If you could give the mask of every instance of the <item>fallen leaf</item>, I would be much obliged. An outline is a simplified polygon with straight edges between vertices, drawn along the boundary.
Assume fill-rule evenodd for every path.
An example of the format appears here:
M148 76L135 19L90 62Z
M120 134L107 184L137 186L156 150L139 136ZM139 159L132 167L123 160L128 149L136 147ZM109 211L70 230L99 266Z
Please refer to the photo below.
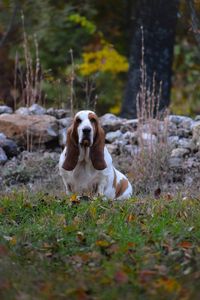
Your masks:
M126 283L127 283L129 279L127 274L122 270L120 270L116 272L114 278L116 282L121 284Z
M102 248L106 248L110 246L110 243L108 241L104 240L97 240L96 243L96 245Z
M15 236L10 237L12 236L3 236L5 240L6 240L10 243L9 244L13 246L16 245L17 241Z
M70 202L73 204L79 204L80 202L79 198L78 197L76 194L72 194L70 198Z
M126 220L128 223L129 223L135 220L135 216L133 214L129 214Z
M77 233L77 241L80 243L85 243L86 242L86 238L83 232L79 231Z
M179 243L178 246L184 248L186 248L187 249L192 247L193 246L191 242L187 241L183 241Z
M4 245L0 245L0 256L4 256L7 255L8 252L5 246Z
M156 281L156 287L159 288L165 289L166 291L170 293L179 291L181 288L180 284L174 279L172 278L161 278Z
M151 270L149 270L145 269L147 270L143 270L139 272L139 279L140 283L144 284L150 282L148 281L152 280L152 277L155 276L156 272L157 271Z

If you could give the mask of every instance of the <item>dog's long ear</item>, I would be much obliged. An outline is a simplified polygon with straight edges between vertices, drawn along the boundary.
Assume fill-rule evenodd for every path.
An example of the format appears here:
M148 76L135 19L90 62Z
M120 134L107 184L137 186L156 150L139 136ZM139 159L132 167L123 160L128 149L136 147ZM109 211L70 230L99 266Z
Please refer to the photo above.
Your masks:
M102 170L106 168L107 166L104 157L105 136L105 134L103 128L101 127L97 118L95 118L95 123L94 125L95 129L95 133L93 145L91 147L90 152L90 156L93 166L96 170Z
M78 160L79 155L78 140L77 126L74 123L67 131L67 148L65 160L62 167L63 168L68 171L71 171L76 167Z

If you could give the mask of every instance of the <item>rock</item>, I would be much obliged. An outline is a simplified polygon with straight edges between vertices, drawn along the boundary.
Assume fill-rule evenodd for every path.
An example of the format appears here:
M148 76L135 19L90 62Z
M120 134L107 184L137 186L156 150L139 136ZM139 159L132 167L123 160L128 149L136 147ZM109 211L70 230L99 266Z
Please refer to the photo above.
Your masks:
M195 117L195 121L200 121L200 115L198 115Z
M190 151L189 149L181 148L175 148L177 149L173 149L171 155L171 157L181 157L179 158L185 157L188 153L189 155Z
M18 151L16 142L12 141L14 140L8 139L7 138L3 141L0 140L0 146L5 152L8 158L11 158L18 155Z
M192 132L193 136L193 140L194 142L197 146L200 151L200 121L197 122L196 121L193 125Z
M74 118L68 117L67 118L63 118L58 120L59 125L65 128L67 128L71 126L73 119Z
M138 119L129 119L131 120L126 120L122 122L121 127L121 132L124 133L124 132L136 130L138 125Z
M127 131L123 136L123 139L126 140L131 144L137 144L138 140L138 133L136 131L134 132Z
M137 146L133 145L124 145L123 148L123 153L133 156L138 154L140 150L141 149Z
M168 125L168 130L169 136L176 136L177 134L177 128L176 124L175 124L171 122L169 122Z
M177 135L181 138L185 138L183 137L187 138L192 135L192 131L184 128L182 127L181 127L177 129Z
M179 157L172 156L174 157L170 157L168 162L169 164L169 166L170 168L179 169L181 168L182 170L183 164L183 158Z
M117 154L118 155L119 150L117 146L118 145L111 144L107 144L106 146L108 150L111 155L113 154Z
M195 145L192 139L190 138L186 139L188 138L182 138L178 140L177 145L179 148L183 148L188 149L192 151L195 149Z
M58 119L66 118L71 116L71 114L70 110L61 109L49 108L48 110L47 108L46 114L53 116Z
M175 115L170 115L168 118L170 122L177 124L175 125L180 125L180 124L184 125L185 128L188 128L192 125L190 124L194 122L193 121L190 117Z
M177 147L178 145L179 137L177 136L171 136L169 137L168 137L167 141L170 148L173 149Z
M141 137L142 142L145 146L154 145L157 143L157 137L154 135L150 133L142 132Z
M10 107L5 105L1 105L3 106L0 106L0 114L5 114L3 113L8 114L12 114L13 113L13 109Z
M57 121L54 117L46 115L27 115L29 116L23 115L13 114L11 115L0 115L0 131L6 134L6 136L16 141L20 145L39 145L54 141L58 138L58 125Z
M18 152L17 148L17 144L13 141L9 139L7 139L7 137L2 133L0 133L0 146L5 152L8 158L10 158L14 156L17 156Z
M31 113L28 107L21 107L15 111L15 114L24 115L30 115Z
M0 143L3 143L6 139L6 135L4 133L0 133Z
M111 131L115 131L120 129L123 121L124 120L112 114L108 113L106 114L101 117L100 116L100 121L101 125L105 131L106 133Z
M67 133L67 128L63 128L59 130L59 145L63 147L64 146L66 145Z
M8 159L4 150L0 147L0 165L5 163Z
M105 137L106 142L111 143L115 141L116 140L120 139L122 136L122 134L120 130L116 130L118 131L112 131L107 133Z
M36 115L44 115L46 113L46 109L36 103L33 104L33 105L29 107L29 110L31 114Z

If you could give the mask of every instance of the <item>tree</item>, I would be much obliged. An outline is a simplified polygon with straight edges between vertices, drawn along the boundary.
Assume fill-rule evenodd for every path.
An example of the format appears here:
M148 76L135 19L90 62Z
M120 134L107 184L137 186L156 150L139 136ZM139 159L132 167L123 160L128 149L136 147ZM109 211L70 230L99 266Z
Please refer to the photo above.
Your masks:
M161 110L169 105L170 99L171 78L172 72L173 50L177 18L179 2L179 0L173 0L169 1L165 0L138 0L136 4L135 15L134 30L131 44L131 48L129 61L130 65L128 75L128 80L125 92L125 97L122 106L121 117L135 118L137 116L136 105L136 101L139 90L140 92L141 78L142 40L144 40L144 63L146 67L146 74L147 78L146 82L146 86L151 92L153 79L154 75L157 88L162 84L162 89L159 109ZM142 25L143 30L140 29Z

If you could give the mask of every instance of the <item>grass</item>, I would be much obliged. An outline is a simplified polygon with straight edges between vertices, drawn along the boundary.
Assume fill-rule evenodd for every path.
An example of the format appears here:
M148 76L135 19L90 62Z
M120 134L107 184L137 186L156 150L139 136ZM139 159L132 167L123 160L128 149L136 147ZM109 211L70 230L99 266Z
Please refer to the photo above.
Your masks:
M70 199L65 196L59 197L44 193L34 194L23 192L15 192L0 197L0 299L127 299L199 299L200 277L200 204L198 199L133 199L123 202L105 202L100 199L94 199L89 201L83 200L79 203L75 196Z

